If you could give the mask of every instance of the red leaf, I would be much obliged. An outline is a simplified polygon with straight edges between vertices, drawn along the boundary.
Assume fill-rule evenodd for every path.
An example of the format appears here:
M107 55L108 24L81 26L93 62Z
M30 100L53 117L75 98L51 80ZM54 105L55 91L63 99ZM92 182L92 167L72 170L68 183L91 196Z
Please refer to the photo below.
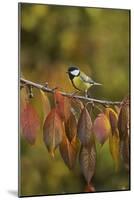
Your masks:
M50 113L48 115L45 121L43 128L43 135L44 141L47 147L49 152L50 152L52 156L54 156L54 152L57 147L61 142L62 140L62 136L64 131L62 121L59 115L58 114L57 109L52 109Z
M82 144L86 146L90 145L92 142L93 137L92 130L92 123L91 118L86 108L84 108L81 113L78 123L77 130L78 136Z
M82 145L81 148L79 158L81 168L85 178L88 184L90 183L93 176L95 172L96 160L96 151L95 144L90 147L86 147Z
M71 103L69 98L67 97L65 97L62 95L61 94L59 91L55 91L54 98L55 96L56 107L59 114L62 120L67 121L69 119L71 111Z
M40 127L40 124L38 115L34 107L29 103L27 103L21 112L20 120L21 122L22 132L27 141L31 144L34 144L36 139L37 134Z
M29 101L28 95L26 87L23 87L20 92L20 111L22 112L25 107Z
M109 121L107 117L104 113L102 113L98 115L94 122L93 128L94 134L95 132L96 137L101 144L105 144L104 143L107 139L110 133L111 129Z
M121 105L121 108L119 114L118 121L118 125L120 140L120 150L122 158L124 162L124 164L127 170L129 170L129 156L130 140L130 136L129 131L130 125L129 108L130 101L129 97L126 97L123 101Z
M72 169L74 166L76 161L77 153L77 143L76 136L73 138L71 142L69 142L68 137L67 139L66 135L64 135L63 138L62 142L61 142L59 150L60 150L60 153L65 163L69 168L70 169Z
M73 113L71 111L70 116L66 123L65 124L65 129L66 135L69 141L71 142L74 137L75 135L76 137L77 131L77 125L75 117Z
M123 139L129 135L129 125L130 121L129 116L129 100L127 97L123 102L121 106L121 107L118 119L118 127L121 141L122 140L125 140Z
M124 141L123 139L121 142L120 152L121 151L122 158L124 162L125 167L128 171L130 166L129 165L130 161L129 154L129 143L130 143L129 139L130 139L128 135L127 139L126 137Z
M84 192L95 192L95 188L94 188L93 184L89 183L88 186L87 184L84 190Z

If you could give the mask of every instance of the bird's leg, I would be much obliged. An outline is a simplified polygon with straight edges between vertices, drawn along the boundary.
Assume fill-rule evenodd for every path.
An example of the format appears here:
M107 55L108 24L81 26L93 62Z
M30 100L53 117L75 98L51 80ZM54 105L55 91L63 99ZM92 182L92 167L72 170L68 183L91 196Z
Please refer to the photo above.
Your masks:
M88 89L85 91L85 97L90 98L91 98L91 94ZM94 102L92 101L91 103L94 108Z
M85 90L85 97L88 98L88 90Z

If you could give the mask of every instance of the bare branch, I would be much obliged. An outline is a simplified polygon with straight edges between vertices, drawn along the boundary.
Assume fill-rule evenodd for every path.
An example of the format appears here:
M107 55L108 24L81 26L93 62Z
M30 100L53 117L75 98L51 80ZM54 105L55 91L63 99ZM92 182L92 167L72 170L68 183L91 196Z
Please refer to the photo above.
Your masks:
M87 101L91 103L96 103L104 105L119 105L122 103L119 101L113 101L101 100L87 97L83 96L73 95L73 97L71 93L68 93L62 92L60 93L64 96L71 97L82 100ZM44 86L40 84L27 80L23 78L20 78L21 83L26 85L34 87L38 89L40 89L45 92L52 93L54 93L54 90L55 88L52 89L51 87L50 89L46 83Z

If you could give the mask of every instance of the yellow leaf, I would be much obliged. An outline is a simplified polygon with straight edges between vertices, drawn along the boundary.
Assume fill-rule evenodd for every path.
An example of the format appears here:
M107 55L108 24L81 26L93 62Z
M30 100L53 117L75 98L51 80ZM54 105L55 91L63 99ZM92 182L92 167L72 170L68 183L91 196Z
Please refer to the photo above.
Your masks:
M40 92L41 96L40 94L41 98L42 110L41 108L42 113L41 116L42 120L42 124L44 124L44 122L46 118L46 117L50 111L51 109L51 108L48 97L47 96L41 89Z
M118 129L117 131L116 129L117 133L113 135L111 134L110 133L109 140L109 146L111 154L115 164L115 170L118 171L119 170L120 162L120 143Z
M115 164L115 170L117 171L119 170L120 160L120 141L118 127L118 116L116 112L111 108L106 108L105 111L106 114L109 118L111 129L111 131L109 137L109 146L112 157Z

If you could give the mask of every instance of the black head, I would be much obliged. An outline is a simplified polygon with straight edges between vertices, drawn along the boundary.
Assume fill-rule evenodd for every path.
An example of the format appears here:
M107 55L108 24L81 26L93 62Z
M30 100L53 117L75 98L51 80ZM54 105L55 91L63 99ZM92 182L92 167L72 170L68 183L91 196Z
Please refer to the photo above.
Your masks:
M69 67L67 72L69 75L70 79L74 79L72 78L79 76L80 72L79 68L75 67L76 66L73 66Z

